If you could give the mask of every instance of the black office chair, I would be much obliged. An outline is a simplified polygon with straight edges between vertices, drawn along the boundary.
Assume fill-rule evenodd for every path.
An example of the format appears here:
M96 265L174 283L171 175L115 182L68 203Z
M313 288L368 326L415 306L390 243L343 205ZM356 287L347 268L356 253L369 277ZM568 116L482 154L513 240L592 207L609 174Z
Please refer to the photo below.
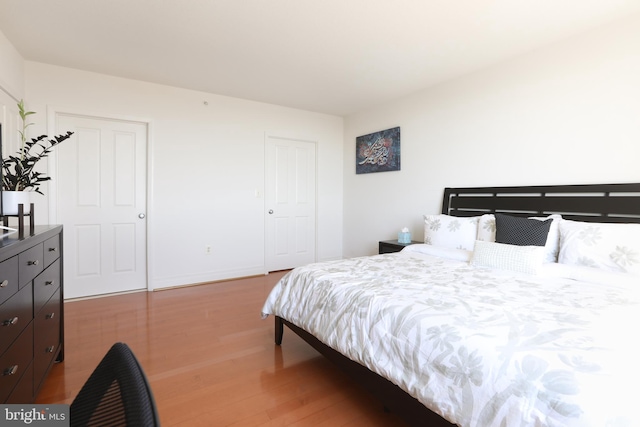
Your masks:
M123 343L117 343L112 346L86 382L70 406L70 426L107 426L111 427L120 426L151 427L160 425L153 395L145 375L135 356L129 347Z

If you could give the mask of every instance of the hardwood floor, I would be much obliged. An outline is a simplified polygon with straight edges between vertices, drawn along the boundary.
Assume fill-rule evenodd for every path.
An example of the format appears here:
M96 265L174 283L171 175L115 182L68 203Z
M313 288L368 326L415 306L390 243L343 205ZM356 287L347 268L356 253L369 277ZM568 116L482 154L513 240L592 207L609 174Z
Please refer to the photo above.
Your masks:
M274 322L272 317L262 321L259 312L268 293L284 272L263 276L155 292L145 292L65 303L65 361L54 366L39 394L37 403L70 403L95 367L114 342L125 342L132 348L148 376L156 401L161 422L163 426L331 426L406 426L397 415L384 412L381 404L293 333L286 328L282 347L274 345Z

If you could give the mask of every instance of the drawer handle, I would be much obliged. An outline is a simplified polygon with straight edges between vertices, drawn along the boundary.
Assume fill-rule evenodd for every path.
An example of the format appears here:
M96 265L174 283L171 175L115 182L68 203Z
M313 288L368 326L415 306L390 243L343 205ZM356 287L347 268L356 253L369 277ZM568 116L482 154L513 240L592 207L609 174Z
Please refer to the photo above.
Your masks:
M53 353L55 346L50 346L46 348L46 352L49 353Z
M35 260L33 261L29 261L28 260L27 265L32 265L36 266L39 265L39 260Z
M55 312L51 312L53 313L46 314L45 317L46 320L53 319L55 315Z
M47 249L49 250L47 251L52 252L56 252L58 250L57 247L51 247Z
M3 280L0 284L0 288L4 288L8 286L9 284L9 283L8 279Z
M52 280L48 281L45 281L45 286L49 286L54 284L54 281Z
M13 366L6 368L3 372L3 376L7 376L14 375L18 370L19 365L13 365Z
M10 319L8 319L3 322L3 326L8 326L17 324L17 323L19 319L17 316Z

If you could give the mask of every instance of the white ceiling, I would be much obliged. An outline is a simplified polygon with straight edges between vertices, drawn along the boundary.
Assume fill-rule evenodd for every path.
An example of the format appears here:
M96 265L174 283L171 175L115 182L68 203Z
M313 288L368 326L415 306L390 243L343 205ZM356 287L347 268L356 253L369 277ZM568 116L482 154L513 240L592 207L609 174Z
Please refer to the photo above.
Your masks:
M336 115L347 115L382 103L626 16L640 12L640 0L0 0L0 29L26 60L46 63Z

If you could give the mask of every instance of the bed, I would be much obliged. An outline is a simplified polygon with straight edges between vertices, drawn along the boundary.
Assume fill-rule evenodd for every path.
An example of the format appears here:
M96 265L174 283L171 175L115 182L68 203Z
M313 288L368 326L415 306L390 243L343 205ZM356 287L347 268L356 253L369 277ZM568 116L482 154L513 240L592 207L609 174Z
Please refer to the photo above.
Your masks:
M399 413L410 425L511 426L640 426L640 412L636 408L634 391L640 382L638 340L633 330L640 319L640 184L606 184L596 185L459 188L445 188L441 214L425 216L425 245L412 245L398 253L318 263L294 269L279 281L264 303L262 314L275 316L275 343L281 345L284 324L344 370L380 399L386 409Z

